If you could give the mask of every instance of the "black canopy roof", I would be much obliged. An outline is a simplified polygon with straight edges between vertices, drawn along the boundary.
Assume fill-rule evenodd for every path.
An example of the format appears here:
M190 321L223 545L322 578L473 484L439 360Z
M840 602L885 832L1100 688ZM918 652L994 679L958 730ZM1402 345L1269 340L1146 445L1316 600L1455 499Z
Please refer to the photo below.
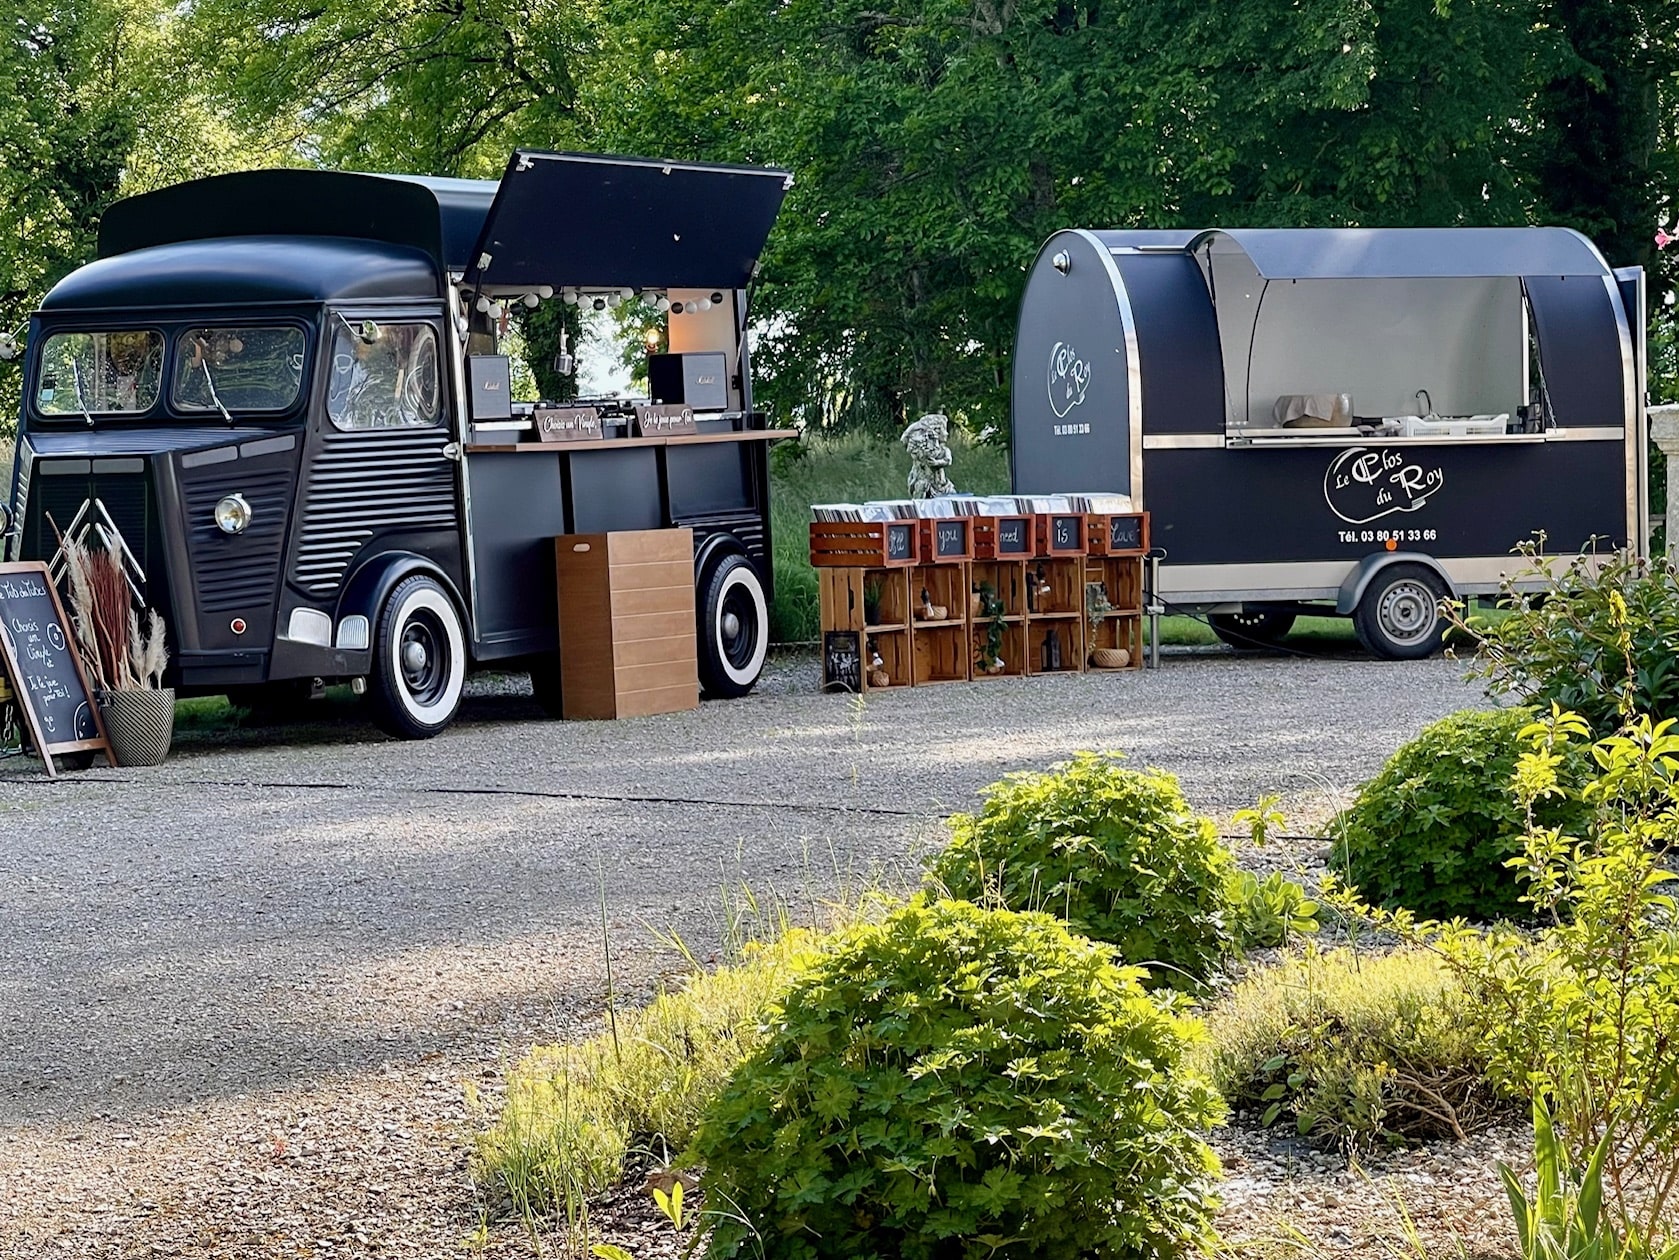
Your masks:
M739 288L750 278L791 179L781 170L522 150L514 153L502 181L277 169L212 176L119 201L106 212L100 227L99 256L107 258L160 245L219 238L309 236L363 239L416 249L434 259L439 269L488 286L578 285L677 288Z
M468 282L517 287L540 284L723 289L744 287L752 275L792 177L780 169L684 163L634 158L519 151L510 160L467 274Z

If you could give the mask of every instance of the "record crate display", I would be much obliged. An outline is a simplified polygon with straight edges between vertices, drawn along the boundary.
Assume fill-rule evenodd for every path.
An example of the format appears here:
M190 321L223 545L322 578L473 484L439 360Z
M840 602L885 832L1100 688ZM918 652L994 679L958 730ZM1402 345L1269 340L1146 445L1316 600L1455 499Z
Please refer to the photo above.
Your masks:
M1139 514L1092 515L1088 524L1093 553L1085 559L1086 650L1091 670L1141 669L1143 663L1144 559L1149 544L1147 515Z
M820 585L824 686L859 691L1044 674L1140 668L1142 664L1143 550L1115 553L1109 545L1128 543L1147 549L1146 514L1130 514L1120 527L1109 517L1079 517L1076 528L1061 512L1053 517L967 517L965 530L938 546L938 520L876 522L818 522L812 525L812 553ZM904 565L886 527L912 524L914 561Z

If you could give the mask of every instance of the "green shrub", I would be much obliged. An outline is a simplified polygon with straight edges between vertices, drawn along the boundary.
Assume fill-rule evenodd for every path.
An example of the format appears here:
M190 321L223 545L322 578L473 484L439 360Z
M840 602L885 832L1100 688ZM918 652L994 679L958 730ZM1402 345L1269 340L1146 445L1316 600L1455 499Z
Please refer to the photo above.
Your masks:
M763 1047L744 1063L704 1119L691 1153L706 1165L707 1205L720 1212L709 1255L798 1260L832 1257L924 1260L1000 1256L1074 1256L1154 1260L1185 1254L1206 1235L1216 1161L1200 1136L1221 1110L1213 1090L1179 1062L1197 1027L1142 991L1136 970L1117 967L1106 948L1071 936L1054 918L918 897L880 923L847 930L784 991Z
M1495 623L1478 617L1456 618L1476 639L1477 659L1471 673L1488 678L1488 691L1547 707L1554 703L1583 717L1598 735L1611 734L1632 714L1679 718L1679 572L1667 558L1641 560L1624 553L1579 559L1553 572L1533 545L1522 548L1530 566L1506 580L1499 606L1508 613ZM1517 592L1516 583L1540 586L1538 591Z
M508 1074L505 1104L494 1126L477 1137L472 1174L480 1184L502 1192L518 1212L560 1211L573 1220L587 1199L616 1184L633 1142L651 1145L659 1157L689 1141L701 1113L737 1065L760 1044L762 1014L785 979L813 956L818 937L796 929L769 945L747 944L744 962L693 976L685 988L659 996L648 1007L617 1019L617 1035L604 1034L580 1045L537 1047Z
M1520 860L1533 901L1549 926L1536 935L1501 926L1486 930L1418 924L1409 913L1373 910L1343 892L1330 893L1337 908L1437 950L1484 1007L1489 1078L1509 1090L1529 1092L1544 1108L1560 1146L1547 1153L1543 1133L1535 1150L1542 1163L1587 1170L1599 1164L1604 1237L1637 1244L1590 1254L1648 1256L1679 1248L1679 974L1679 909L1670 891L1679 836L1679 737L1672 722L1638 718L1592 748L1598 772L1580 791L1595 809L1575 835L1538 825L1527 831ZM1513 788L1521 805L1535 804L1557 788L1557 771L1570 749L1591 737L1585 721L1575 715L1553 711L1530 726Z
M1233 872L1230 880L1231 926L1235 948L1241 952L1286 945L1293 936L1314 934L1318 929L1318 905L1300 884L1274 872L1262 878L1243 869Z
M952 842L929 863L933 878L954 897L996 901L1014 910L1043 910L1061 917L1073 931L1116 946L1125 962L1151 967L1149 982L1187 989L1207 976L1231 944L1227 923L1231 859L1209 820L1192 815L1173 776L1156 770L1134 771L1122 767L1115 756L1085 752L1044 772L1015 773L985 789L981 812L951 817Z
M1408 950L1382 956L1362 956L1348 950L1321 953L1310 948L1300 957L1257 970L1242 980L1207 1013L1208 1039L1197 1048L1196 1060L1232 1107L1259 1111L1263 1124L1284 1122L1319 1141L1353 1147L1464 1135L1504 1108L1484 1077L1478 1010L1449 968L1430 951Z
M1425 917L1487 920L1530 917L1532 908L1522 902L1522 883L1507 862L1520 854L1527 816L1512 794L1512 781L1520 749L1518 734L1534 717L1531 708L1461 711L1430 725L1392 756L1379 774L1362 787L1353 805L1330 821L1331 866L1377 905L1406 907ZM1537 802L1537 816L1542 825L1572 827L1587 813L1576 792ZM1585 772L1585 758L1574 754L1566 767L1565 784Z

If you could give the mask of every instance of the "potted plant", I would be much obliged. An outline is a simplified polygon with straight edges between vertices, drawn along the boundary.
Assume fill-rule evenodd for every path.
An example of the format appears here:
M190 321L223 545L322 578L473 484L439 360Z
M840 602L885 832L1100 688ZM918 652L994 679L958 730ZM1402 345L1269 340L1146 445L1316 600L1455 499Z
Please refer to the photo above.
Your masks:
M978 666L981 672L989 675L1003 672L1007 666L1001 655L1006 629L1004 604L991 583L982 581L977 588L981 614L985 619L985 636L979 647Z
M168 659L163 619L155 609L144 615L120 561L109 549L93 549L73 540L62 540L71 611L77 642L96 692L115 761L118 766L150 766L162 763L171 747L174 717L174 691L161 685Z
M1130 664L1130 651L1121 647L1099 646L1107 614L1114 609L1103 582L1088 582L1085 591L1085 612L1091 646L1090 663L1097 668L1124 668Z

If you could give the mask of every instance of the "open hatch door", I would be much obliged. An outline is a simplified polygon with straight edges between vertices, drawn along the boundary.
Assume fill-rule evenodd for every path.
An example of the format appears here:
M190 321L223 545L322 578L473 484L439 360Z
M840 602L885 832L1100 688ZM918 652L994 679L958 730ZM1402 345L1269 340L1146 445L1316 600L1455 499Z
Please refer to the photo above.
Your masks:
M750 280L792 178L779 169L696 164L521 150L512 154L464 277L468 286L492 288L524 288L541 284L598 287L740 289Z

